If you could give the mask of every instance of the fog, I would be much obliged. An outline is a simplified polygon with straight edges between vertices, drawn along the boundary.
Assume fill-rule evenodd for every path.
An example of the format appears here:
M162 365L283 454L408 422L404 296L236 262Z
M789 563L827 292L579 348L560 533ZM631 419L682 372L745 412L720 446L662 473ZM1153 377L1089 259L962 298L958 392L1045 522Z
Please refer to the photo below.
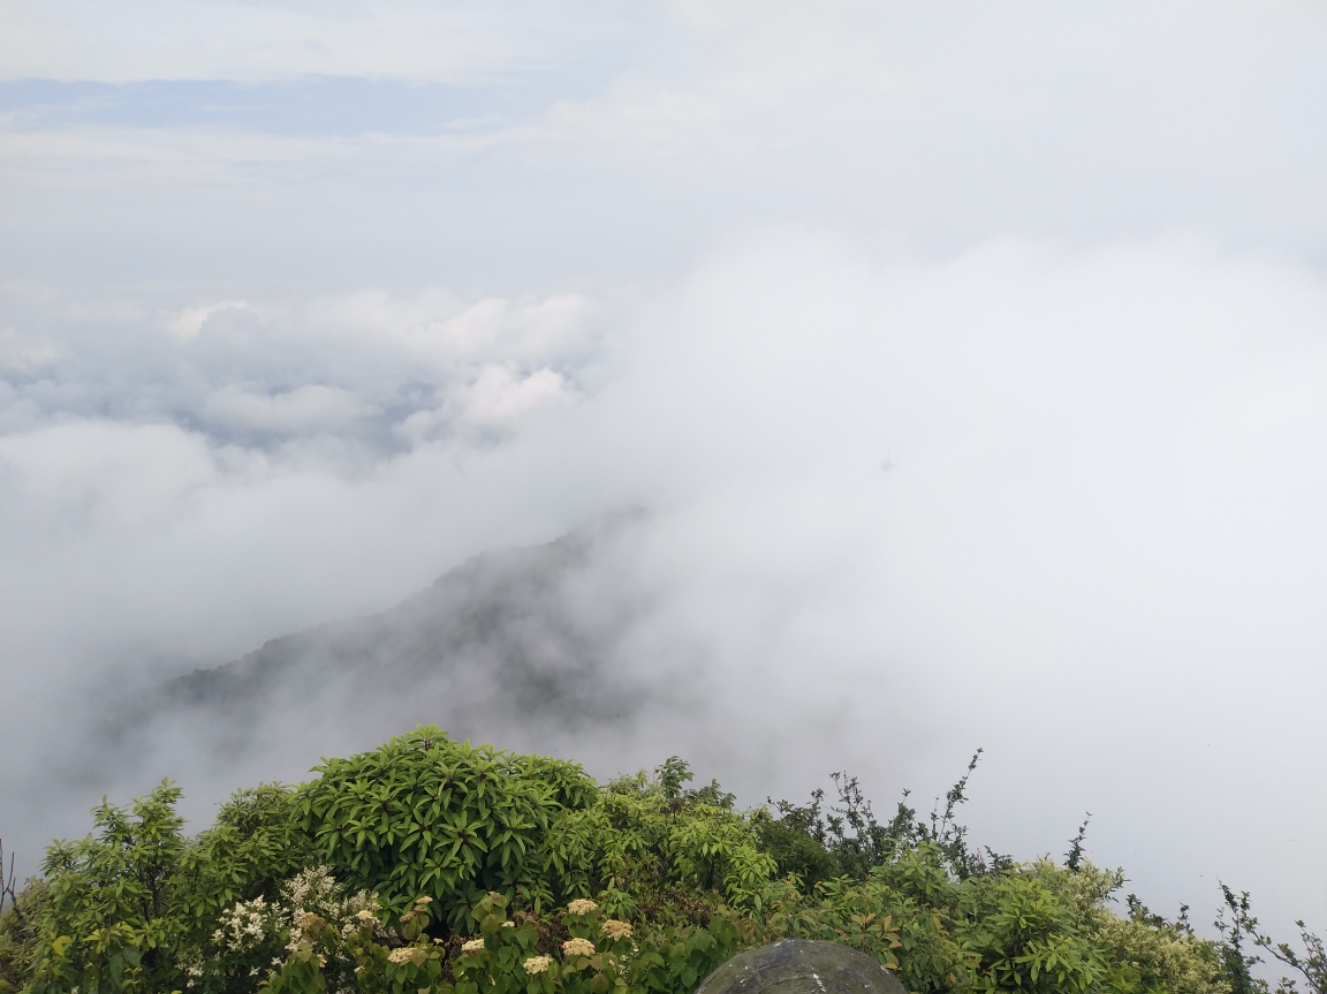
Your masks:
M1327 923L1322 659L1327 648L1327 281L1323 281L1325 18L1316 7L1105 6L661 5L610 17L587 3L556 19L524 6L225 4L131 4L111 24L97 5L20 6L0 16L0 153L0 673L6 704L0 735L0 834L30 867L50 837L81 834L103 792L124 801L166 775L180 781L196 828L230 790L264 779L300 780L318 757L363 748L427 719L486 742L578 758L600 777L681 755L750 804L807 793L846 768L885 811L906 787L927 805L983 747L967 810L974 840L1020 858L1061 853L1088 810L1090 858L1128 871L1131 889L1164 914L1187 902L1201 924L1218 901L1217 879L1252 891L1263 922L1284 935L1295 917ZM566 698L514 710L493 694L503 658L470 645L459 669L425 687L364 687L336 669L294 671L243 718L146 713L130 753L101 753L106 715L149 701L168 678L227 662L307 626L385 611L486 550L540 546L572 532L580 550L535 593L474 565L451 576L459 597L503 596L538 620L518 636Z

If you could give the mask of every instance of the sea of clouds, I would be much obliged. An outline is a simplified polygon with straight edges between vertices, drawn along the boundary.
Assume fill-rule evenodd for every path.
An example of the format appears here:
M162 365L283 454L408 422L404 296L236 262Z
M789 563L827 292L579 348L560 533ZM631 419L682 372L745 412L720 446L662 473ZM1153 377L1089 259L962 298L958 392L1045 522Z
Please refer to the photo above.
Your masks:
M501 17L472 6L140 3L116 14L70 1L6 14L29 41L0 89L0 196L7 231L0 253L0 690L0 835L29 855L52 835L80 834L103 791L123 800L167 774L182 781L197 825L229 790L261 778L299 779L319 755L374 745L381 728L292 703L252 761L227 771L205 761L209 728L175 728L144 763L92 782L61 780L107 702L314 623L382 611L484 549L542 543L631 508L648 512L590 560L569 611L616 613L612 665L649 692L634 722L559 734L493 719L498 744L570 754L603 776L681 754L749 802L804 795L838 768L858 774L882 810L907 786L926 804L985 748L970 794L974 838L1020 857L1061 852L1089 809L1092 858L1127 868L1138 893L1166 914L1187 901L1204 922L1221 880L1250 889L1280 931L1296 916L1327 923L1321 710L1327 585L1327 286L1323 274L1323 17L1302 4L1243 11L1181 5L912 9L897 5L656 5L614 20L585 5L548 24L517 6ZM323 126L342 102L369 125Z

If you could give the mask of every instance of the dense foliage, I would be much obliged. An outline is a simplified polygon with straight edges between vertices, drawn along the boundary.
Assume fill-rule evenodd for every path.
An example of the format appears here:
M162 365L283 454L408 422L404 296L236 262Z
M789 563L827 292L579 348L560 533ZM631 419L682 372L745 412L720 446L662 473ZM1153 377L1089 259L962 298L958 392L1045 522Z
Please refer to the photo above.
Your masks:
M673 757L655 770L596 785L577 765L457 743L437 728L421 728L366 754L324 762L314 780L295 788L268 784L233 796L210 829L189 839L175 810L180 790L166 782L125 809L105 803L95 810L91 836L50 846L41 873L0 912L0 989L41 994L312 992L491 994L683 994L740 948L793 935L846 943L874 956L916 994L1060 994L1246 994L1267 988L1249 972L1262 950L1296 971L1310 994L1324 994L1323 942L1301 926L1304 953L1264 936L1245 896L1226 890L1220 941L1198 939L1184 917L1167 922L1130 897L1121 909L1113 902L1124 878L1086 861L1081 828L1061 866L1044 859L1027 864L971 846L955 812L965 799L966 774L928 818L901 802L888 822L877 821L855 778L835 777L835 800L818 791L805 806L780 802L743 813L717 783L693 789L688 765Z
M319 857L349 884L372 888L386 907L404 912L419 895L432 897L451 927L474 925L470 909L490 891L511 894L539 908L554 900L554 880L544 872L543 843L559 817L593 806L598 787L577 765L540 757L526 757L452 741L445 733L428 729L393 740L377 751L325 762L314 770L322 775L299 792L299 806Z

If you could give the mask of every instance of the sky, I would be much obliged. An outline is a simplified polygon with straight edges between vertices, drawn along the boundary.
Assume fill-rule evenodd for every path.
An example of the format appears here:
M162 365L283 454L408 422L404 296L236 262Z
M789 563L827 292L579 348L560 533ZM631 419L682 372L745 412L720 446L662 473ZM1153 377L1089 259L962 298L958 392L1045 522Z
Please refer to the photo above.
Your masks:
M186 768L135 772L119 782L32 793L24 773L51 744L51 713L71 715L57 738L76 745L89 697L235 657L309 624L383 610L482 550L543 542L628 507L652 512L632 559L604 565L603 586L642 593L634 666L704 691L704 722L660 720L634 742L586 738L584 760L599 776L682 752L749 802L806 794L834 769L857 772L883 809L907 786L921 798L943 793L979 745L986 753L970 788L973 837L1021 858L1060 852L1090 810L1089 852L1159 911L1209 920L1220 880L1251 892L1264 921L1285 936L1298 916L1327 928L1327 734L1321 721L1327 617L1327 12L1317 3L1101 3L442 3L16 0L0 12L0 682L9 703L0 736L0 787L11 784L0 835L29 847L87 830L86 807L175 775L206 813L234 784ZM297 779L323 746L293 735L271 754L272 775Z

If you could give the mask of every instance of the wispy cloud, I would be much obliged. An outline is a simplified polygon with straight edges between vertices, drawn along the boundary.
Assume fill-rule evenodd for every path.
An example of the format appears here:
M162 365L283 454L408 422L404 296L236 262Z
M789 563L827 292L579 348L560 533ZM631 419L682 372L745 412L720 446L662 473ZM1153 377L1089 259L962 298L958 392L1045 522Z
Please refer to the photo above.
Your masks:
M457 82L488 78L541 65L563 55L599 25L612 24L615 19L598 11L594 21L572 8L556 15L534 3L498 8L481 4L439 4L420 2L262 3L185 0L135 0L111 9L81 0L21 4L6 13L7 28L0 50L5 77L122 82L152 79L256 81L314 75L339 75Z

